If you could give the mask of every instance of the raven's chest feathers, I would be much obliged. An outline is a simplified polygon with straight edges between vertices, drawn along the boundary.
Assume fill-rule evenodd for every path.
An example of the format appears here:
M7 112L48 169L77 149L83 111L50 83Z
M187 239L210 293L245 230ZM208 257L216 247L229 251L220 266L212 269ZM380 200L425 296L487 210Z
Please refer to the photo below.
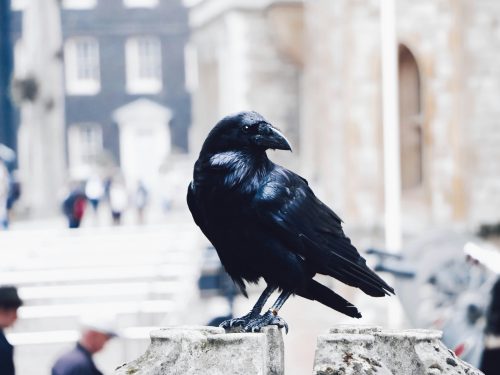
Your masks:
M220 252L224 253L227 248L234 246L233 242L242 241L251 237L255 229L248 221L249 213L244 210L251 208L251 203L268 177L272 164L266 156L262 157L239 151L228 151L212 155L204 159L200 159L196 162L192 188L196 195L200 213L203 217L203 224L206 228L209 238Z

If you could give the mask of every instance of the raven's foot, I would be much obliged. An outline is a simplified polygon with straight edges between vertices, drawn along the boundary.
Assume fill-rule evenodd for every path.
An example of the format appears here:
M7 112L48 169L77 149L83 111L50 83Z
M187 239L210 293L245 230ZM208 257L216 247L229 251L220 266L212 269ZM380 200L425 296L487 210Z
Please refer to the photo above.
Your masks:
M253 318L260 316L258 314L250 312L242 317L238 318L234 318L223 321L219 326L225 329L230 329L234 327L243 327L247 325Z
M288 333L288 325L285 320L283 320L280 316L276 315L273 311L267 311L267 312L251 320L245 325L243 329L247 332L260 332L263 327L271 325L275 325L279 328L285 328L285 332Z

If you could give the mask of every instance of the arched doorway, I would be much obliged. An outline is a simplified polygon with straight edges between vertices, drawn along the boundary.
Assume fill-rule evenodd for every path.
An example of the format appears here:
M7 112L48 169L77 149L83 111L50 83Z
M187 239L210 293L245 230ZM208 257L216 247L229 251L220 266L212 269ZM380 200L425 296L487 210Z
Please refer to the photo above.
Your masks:
M426 203L425 184L425 172L424 153L425 155L422 98L422 83L418 64L412 52L405 45L400 45L399 50L399 110L400 132L400 147L402 202L401 202L403 226L406 233L422 230L426 226L428 211L428 207Z
M401 183L403 194L419 188L423 185L424 174L423 165L423 142L422 119L421 96L421 84L419 70L416 60L411 52L407 47L400 45L399 50L399 92L400 138L401 172Z

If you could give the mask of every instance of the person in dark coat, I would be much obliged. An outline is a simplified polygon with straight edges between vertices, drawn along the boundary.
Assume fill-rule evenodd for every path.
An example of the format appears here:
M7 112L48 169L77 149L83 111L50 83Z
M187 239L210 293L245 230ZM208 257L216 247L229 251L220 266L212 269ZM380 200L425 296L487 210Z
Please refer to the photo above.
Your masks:
M487 323L485 331L486 335L485 344L485 348L482 356L480 370L484 372L485 375L496 375L500 374L500 294L500 277L495 283L492 289L491 294L492 296L487 315Z
M96 317L89 319L85 319L82 323L82 331L81 338L73 349L59 357L52 368L51 375L102 375L102 373L96 366L93 360L92 356L96 353L102 350L111 337L116 336L112 321L102 317Z
M0 375L15 375L14 356L14 348L7 340L3 331L6 328L12 326L17 319L17 310L23 304L17 293L17 288L10 286L0 286Z
M68 221L68 228L79 228L83 215L85 211L87 199L83 191L79 188L74 188L64 200L62 207L64 213Z

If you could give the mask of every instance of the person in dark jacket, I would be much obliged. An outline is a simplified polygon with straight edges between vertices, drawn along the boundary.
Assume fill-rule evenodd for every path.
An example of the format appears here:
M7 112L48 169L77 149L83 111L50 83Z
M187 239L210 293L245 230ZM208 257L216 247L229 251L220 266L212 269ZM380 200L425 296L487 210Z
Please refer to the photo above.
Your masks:
M112 320L102 317L87 317L82 322L82 331L81 338L73 349L59 357L52 368L51 375L102 375L102 373L96 366L93 360L92 356L103 349L108 340L116 335L114 329Z
M485 375L496 375L500 374L500 294L500 277L494 284L491 293L491 300L487 314L487 323L485 331L485 348L482 355L480 370L484 372Z
M68 221L68 228L79 228L83 215L85 211L87 199L83 191L79 188L73 188L63 202L62 208L65 215Z
M13 360L14 352L14 348L7 340L4 334L3 330L8 327L12 326L17 319L17 310L23 304L17 293L17 288L10 286L0 286L0 375L14 375L15 373L14 358Z

